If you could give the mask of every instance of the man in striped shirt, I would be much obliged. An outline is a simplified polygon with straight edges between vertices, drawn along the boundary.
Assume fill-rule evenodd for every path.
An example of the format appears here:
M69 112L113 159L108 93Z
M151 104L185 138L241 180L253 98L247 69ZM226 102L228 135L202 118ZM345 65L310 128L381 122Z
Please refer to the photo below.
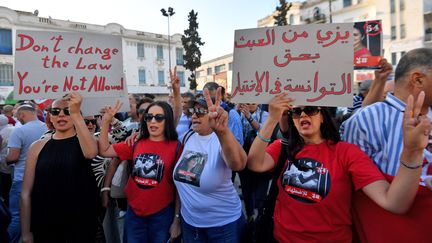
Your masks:
M359 110L349 119L342 124L341 129L342 139L358 146L369 156L384 174L388 175L388 179L392 180L391 176L395 176L401 165L413 170L422 170L422 179L426 179L432 160L432 154L424 148L423 161L408 161L417 162L416 166L407 166L400 159L404 145L402 126L407 97L412 94L416 100L421 91L425 91L425 99L420 113L424 116L432 117L432 113L429 107L432 105L432 48L420 48L411 51L402 57L395 70L395 85L394 94L388 93L384 101L375 103ZM432 242L432 235L426 233L429 229L432 212L432 192L421 185L414 203L407 215L398 216L385 212L377 207L358 192L356 192L354 200L354 212L353 217L361 240L371 242L403 242L407 241L420 242ZM394 230L398 228L405 230L402 231ZM380 232L379 235L373 232Z

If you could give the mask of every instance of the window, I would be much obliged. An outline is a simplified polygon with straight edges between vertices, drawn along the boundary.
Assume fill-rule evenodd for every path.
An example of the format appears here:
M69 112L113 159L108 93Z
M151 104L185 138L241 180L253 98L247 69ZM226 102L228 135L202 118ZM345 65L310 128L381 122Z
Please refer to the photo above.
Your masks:
M0 29L0 54L8 55L12 55L12 39L11 30L9 29Z
M400 26L400 37L401 39L405 38L406 34L405 26L406 25L402 24Z
M146 83L146 76L145 69L139 69L139 85L145 85Z
M403 0L399 0L400 2L399 1L400 5L399 4L400 7L400 11L406 10L405 9L405 1Z
M196 78L197 78L201 77L202 73L202 71L196 71Z
M212 68L207 68L207 75L212 75Z
M294 16L295 15L291 14L289 16L289 24L294 24Z
M397 60L397 53L393 52L391 55L391 62L393 66L395 66L397 62L396 58Z
M221 72L225 71L225 64L221 64L223 65L219 65L215 67L215 72L216 74Z
M158 60L163 59L163 49L162 45L158 45L157 48L157 58Z
M401 59L406 53L406 51L402 51L401 54Z
M176 48L176 64L179 65L184 65L183 54L183 49L181 48Z
M142 43L138 43L137 46L137 57L142 58L144 58L144 44Z
M390 7L391 13L395 13L395 8L396 8L395 4L395 0L390 0Z
M233 71L232 70L233 65L231 61L228 65L229 67L229 71Z
M391 40L396 40L397 36L396 30L396 26L391 26Z
M343 0L343 7L348 7L352 5L352 0Z
M164 71L162 70L160 71L158 71L158 84L160 85L164 85L165 83Z
M185 87L185 80L184 73L183 71L179 71L175 74L177 74L177 78L178 76L180 80L180 85L181 87Z
M12 86L14 85L13 80L13 65L11 64L0 64L0 86Z

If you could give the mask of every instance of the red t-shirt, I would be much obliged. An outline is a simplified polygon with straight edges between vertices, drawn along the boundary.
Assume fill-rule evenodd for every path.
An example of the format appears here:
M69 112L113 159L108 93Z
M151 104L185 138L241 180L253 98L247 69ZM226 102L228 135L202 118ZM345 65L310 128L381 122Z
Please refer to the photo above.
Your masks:
M172 178L172 174L175 162L175 152L178 141L153 141L146 139L138 142L135 149L124 142L112 145L120 160L133 160L132 172L125 188L125 192L129 205L137 215L142 216L150 215L158 212L169 205L174 199L174 184Z
M367 155L354 145L344 142L340 142L335 145L327 142L315 145L307 145L297 154L294 162L286 162L278 181L279 193L276 200L274 215L274 236L280 242L352 242L352 229L351 204L353 189L358 190L371 183L378 180L384 180L384 177ZM281 141L277 140L267 148L266 152L270 154L275 162L277 162L282 148Z
M13 118L14 117L6 116L8 119L8 124L10 124L14 126L15 126L16 122L17 121Z

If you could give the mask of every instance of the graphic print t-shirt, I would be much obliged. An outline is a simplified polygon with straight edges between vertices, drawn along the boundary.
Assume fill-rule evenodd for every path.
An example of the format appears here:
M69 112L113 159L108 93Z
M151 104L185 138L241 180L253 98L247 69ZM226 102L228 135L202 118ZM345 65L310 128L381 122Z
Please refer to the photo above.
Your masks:
M295 160L286 162L278 181L279 192L276 202L274 216L275 225L274 234L278 242L351 242L352 236L351 224L352 222L350 210L353 190L358 190L375 181L385 179L367 155L354 145L344 142L340 142L334 145L326 141L320 144L306 146L297 154ZM282 146L280 140L277 140L265 150L277 162Z
M174 157L178 141L162 141L156 142L148 140L140 140L134 150L132 146L128 146L125 142L115 144L112 146L121 160L133 160L132 173L128 180L127 184L125 188L125 193L129 204L137 215L141 216L145 216L156 213L170 204L174 199L174 185L171 176L175 161Z
M232 172L223 159L221 150L221 146L215 133L205 136L200 136L195 132L188 140L184 147L178 163L176 165L173 175L174 181L182 203L181 208L181 212L182 216L187 223L195 227L215 227L222 226L235 221L241 216L241 202L231 180Z

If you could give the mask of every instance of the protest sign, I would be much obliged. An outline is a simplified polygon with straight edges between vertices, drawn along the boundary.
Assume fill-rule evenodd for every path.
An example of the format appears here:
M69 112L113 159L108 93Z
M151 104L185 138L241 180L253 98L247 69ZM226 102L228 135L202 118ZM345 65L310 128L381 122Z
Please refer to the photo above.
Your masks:
M377 69L379 62L382 58L382 26L380 20L373 20L371 21L355 22L353 32L354 54L354 69Z
M237 103L268 103L274 96L283 92L288 92L289 96L295 99L294 105L346 106L352 106L352 83L353 61L352 23L342 23L338 24L315 24L291 26L282 26L266 28L236 30L235 35L232 87L233 101Z
M73 91L79 92L84 97L120 97L124 95L126 88L126 82L123 76L122 41L120 36L90 34L86 33L51 32L17 30L16 35L14 81L14 99L57 98Z

